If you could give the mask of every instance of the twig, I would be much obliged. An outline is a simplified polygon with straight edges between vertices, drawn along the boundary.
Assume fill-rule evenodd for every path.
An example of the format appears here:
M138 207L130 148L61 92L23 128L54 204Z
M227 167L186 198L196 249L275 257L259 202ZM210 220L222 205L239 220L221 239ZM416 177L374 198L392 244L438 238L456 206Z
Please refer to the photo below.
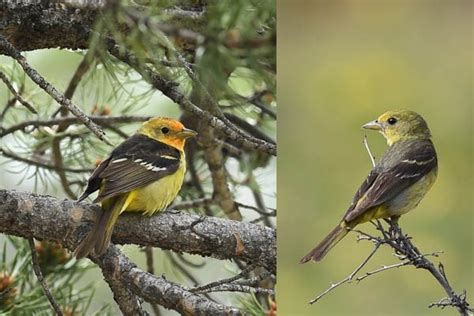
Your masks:
M17 101L17 97L14 95L13 97L8 100L4 108L0 114L0 122L2 121L9 109L13 107ZM23 80L20 87L18 91L18 95L20 95L24 92L25 84L24 80ZM1 131L1 126L0 129Z
M226 284L222 284L212 288L206 289L196 292L196 293L200 293L223 292L238 292L249 293L260 294L275 295L275 293L273 289L264 288L258 287L252 287L250 286L233 283L228 283Z
M213 115L208 111L203 110L188 99L176 88L176 83L162 78L159 74L149 67L143 66L140 63L131 53L123 54L121 49L112 41L108 40L109 45L108 49L111 54L120 60L129 65L142 75L145 80L172 100L183 107L187 111L200 118L201 122L208 124L213 127L222 132L237 143L237 145L266 152L272 155L276 155L276 145L248 135L244 135L229 127L226 121Z
M336 283L330 284L332 285L323 292L309 302L309 304L313 304L320 300L320 299L333 290L341 285L352 281L355 276L368 262L376 252L379 248L381 245L381 243L376 243L373 250L372 251L366 258L351 274L342 280Z
M212 180L213 190L213 198L220 206L227 217L234 220L242 220L242 216L238 207L234 200L228 184L226 171L224 167L224 159L221 146L216 143L214 129L208 126L203 126L199 131L199 139L204 151L204 157L210 171Z
M0 129L0 137L2 137L17 131L23 130L28 127L36 128L39 127L51 127L63 124L65 125L80 124L81 120L77 117L70 116L68 117L64 117L46 120L36 120L24 121L5 129ZM89 119L91 119L94 123L108 127L109 125L127 123L143 122L151 118L150 116L90 116Z
M233 282L243 277L252 271L257 267L257 263L254 263L249 265L239 273L236 275L232 277L212 282L202 286L196 287L190 290L192 292L205 292L205 291L221 285L228 284Z
M162 277L155 276L141 270L125 256L115 247L111 246L103 256L92 256L91 259L99 265L104 273L115 273L116 277L120 279L122 285L136 295L141 297L150 303L155 303L176 311L182 314L215 315L240 315L240 312L235 308L215 303L199 295L190 292L185 288L179 285L169 281Z
M30 248L32 259L32 264L34 272L41 286L44 293L56 314L60 316L64 315L63 314L63 313L59 306L52 295L46 282L41 271L39 260L36 252L35 245L33 238L28 238L28 241Z
M61 146L61 139L57 137L53 138L51 146L54 163L56 167L55 171L58 175L61 184L65 192L69 198L76 199L77 197L75 193L71 190L70 185L65 172L63 168L64 167ZM77 68L64 94L65 98L71 100L83 76L87 72L91 65L90 56L94 50L88 50L88 51ZM66 131L69 125L64 123L58 125L56 133L61 133ZM67 108L61 106L58 110L61 114L62 117L66 117L68 114Z
M363 275L356 278L356 281L360 282L361 281L366 278L370 276L387 270L399 268L408 265L412 264L412 261L408 260L402 262L390 265L384 265L381 267L377 269L367 272ZM437 257L440 252L434 252L436 253L426 254L421 255L423 256L435 256Z
M375 161L375 157L372 153L368 143L367 135L364 135L364 138L363 143L367 151L371 161L373 167L375 167L376 163Z
M149 246L145 246L143 250L145 254L146 258L147 273L154 274L154 268L153 251L153 247ZM152 309L155 315L155 316L159 316L161 314L159 308L157 304L151 304Z
M110 145L113 145L107 138L103 130L92 121L85 113L62 94L33 68L29 65L24 57L6 38L0 35L0 48L18 62L30 79L34 82L52 97L57 102L69 110L73 114L79 118L99 139Z
M24 106L31 112L35 114L38 114L34 107L29 103L23 99L19 93L18 93L10 82L6 75L1 71L0 72L0 79L4 82L7 87L12 93L14 96L14 98Z
M19 161L35 166L43 168L50 170L56 170L57 168L56 166L39 161L22 157L12 152L0 147L0 155ZM89 173L93 171L93 169L89 168L74 168L64 167L63 170L67 172L80 173Z

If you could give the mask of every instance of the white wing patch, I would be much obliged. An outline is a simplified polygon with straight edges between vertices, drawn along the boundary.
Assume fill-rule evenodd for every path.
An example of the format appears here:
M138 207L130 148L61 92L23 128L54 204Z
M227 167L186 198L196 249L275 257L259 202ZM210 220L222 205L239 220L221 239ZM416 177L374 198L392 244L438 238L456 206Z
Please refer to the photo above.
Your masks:
M394 176L398 177L402 179L408 178L412 178L417 177L421 175L420 173L410 174L405 175L400 173L399 173Z
M168 155L161 155L159 156L166 159L175 160L179 160L177 159L179 158Z
M425 165L431 162L436 158L434 157L431 158L431 159L424 161L411 160L407 159L400 161L403 163L415 164L421 166L421 165Z
M122 162L127 160L127 158L122 158L118 159L111 161L111 163L117 163Z
M133 162L141 163L139 164L144 167L148 170L150 170L156 172L166 170L166 167L158 167L153 165L152 163L144 161L142 163L142 159L137 159Z

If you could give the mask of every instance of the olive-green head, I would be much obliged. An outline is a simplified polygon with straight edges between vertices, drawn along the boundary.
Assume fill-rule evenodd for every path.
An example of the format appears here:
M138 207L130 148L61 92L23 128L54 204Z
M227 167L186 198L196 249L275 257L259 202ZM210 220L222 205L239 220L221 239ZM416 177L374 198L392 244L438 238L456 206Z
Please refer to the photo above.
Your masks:
M420 115L413 111L401 109L403 110L394 110L386 112L378 117L376 120L366 123L362 127L366 129L378 130L386 139L388 144L391 145L401 140L414 139L430 139L431 134L426 122Z

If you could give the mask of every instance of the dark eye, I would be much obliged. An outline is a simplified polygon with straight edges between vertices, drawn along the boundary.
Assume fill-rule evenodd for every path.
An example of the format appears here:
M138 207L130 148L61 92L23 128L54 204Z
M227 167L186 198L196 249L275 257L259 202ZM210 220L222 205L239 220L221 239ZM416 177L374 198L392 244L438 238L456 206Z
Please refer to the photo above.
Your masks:
M390 125L394 125L397 121L397 119L393 117L390 117L387 121Z
M164 126L161 130L163 134L167 134L169 132L169 128L165 127Z

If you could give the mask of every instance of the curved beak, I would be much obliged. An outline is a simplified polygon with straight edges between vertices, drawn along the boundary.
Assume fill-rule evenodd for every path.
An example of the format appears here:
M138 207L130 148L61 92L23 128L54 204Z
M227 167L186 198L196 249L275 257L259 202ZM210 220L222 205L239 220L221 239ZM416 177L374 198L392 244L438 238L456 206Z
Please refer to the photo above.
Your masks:
M363 125L362 128L366 129L377 130L379 131L382 130L382 127L380 123L376 120L369 122Z
M188 138L193 137L197 135L197 132L193 130L185 128L183 128L183 130L179 132L178 131L178 136L185 139Z

